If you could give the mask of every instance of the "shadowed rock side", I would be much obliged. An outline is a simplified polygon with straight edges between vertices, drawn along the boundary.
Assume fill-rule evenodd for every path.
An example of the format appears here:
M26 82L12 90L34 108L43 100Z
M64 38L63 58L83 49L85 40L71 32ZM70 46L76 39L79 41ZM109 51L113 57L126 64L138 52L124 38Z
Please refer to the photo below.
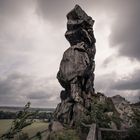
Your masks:
M92 97L95 93L94 92L94 73L95 65L94 58L96 50L95 45L96 40L94 36L93 29L94 20L83 11L80 6L76 5L73 10L70 11L67 15L67 30L65 36L66 38L69 42L71 46L64 52L63 57L61 61L59 70L57 76L57 78L59 82L64 89L60 94L61 102L57 107L54 114L54 118L64 124L68 124L69 125L74 126L81 114L90 109L91 105L91 101Z

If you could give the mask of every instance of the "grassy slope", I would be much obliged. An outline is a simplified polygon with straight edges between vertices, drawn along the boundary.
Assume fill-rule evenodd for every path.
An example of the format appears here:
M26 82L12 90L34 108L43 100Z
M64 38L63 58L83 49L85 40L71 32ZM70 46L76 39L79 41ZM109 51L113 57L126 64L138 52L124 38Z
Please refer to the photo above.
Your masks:
M0 136L6 132L11 125L12 121L10 118L10 120L8 119L4 120L0 120Z
M30 137L34 135L39 131L41 131L47 129L48 124L43 122L34 122L32 125L28 126L22 130L24 131L22 132L27 132L28 133ZM0 120L0 136L6 132L10 127L12 122L12 120L7 120L9 119L5 120Z

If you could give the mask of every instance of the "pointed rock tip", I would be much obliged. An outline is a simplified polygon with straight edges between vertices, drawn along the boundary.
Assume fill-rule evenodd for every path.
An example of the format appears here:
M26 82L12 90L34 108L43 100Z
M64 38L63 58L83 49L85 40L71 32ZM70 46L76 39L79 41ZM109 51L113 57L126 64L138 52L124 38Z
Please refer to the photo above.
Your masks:
M67 14L67 19L70 20L83 20L89 22L91 22L89 23L93 25L94 24L94 20L89 16L87 14L77 3L74 8Z
M82 9L81 6L80 7L77 3L74 8L76 8L74 9L78 8Z

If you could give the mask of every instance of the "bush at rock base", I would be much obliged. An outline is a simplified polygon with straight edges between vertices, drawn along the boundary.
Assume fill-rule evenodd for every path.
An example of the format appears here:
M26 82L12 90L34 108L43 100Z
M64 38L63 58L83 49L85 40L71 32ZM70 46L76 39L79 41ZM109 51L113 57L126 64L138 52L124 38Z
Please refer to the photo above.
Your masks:
M71 130L67 130L56 132L52 132L49 137L48 140L80 140L80 139L75 130L73 130L69 129Z

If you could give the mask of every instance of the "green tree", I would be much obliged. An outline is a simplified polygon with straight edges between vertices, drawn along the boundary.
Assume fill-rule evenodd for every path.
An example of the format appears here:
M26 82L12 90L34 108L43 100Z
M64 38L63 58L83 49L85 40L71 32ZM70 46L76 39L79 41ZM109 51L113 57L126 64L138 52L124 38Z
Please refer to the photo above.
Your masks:
M26 140L27 138L27 135L23 134L22 129L29 125L31 125L33 122L33 118L37 113L39 111L33 112L30 111L30 107L31 103L29 101L25 106L23 110L18 112L16 117L13 121L11 126L7 133L5 133L2 137L2 139L10 139L14 138L15 134L17 138L17 139L22 140L22 139ZM26 139L25 138L26 136Z

